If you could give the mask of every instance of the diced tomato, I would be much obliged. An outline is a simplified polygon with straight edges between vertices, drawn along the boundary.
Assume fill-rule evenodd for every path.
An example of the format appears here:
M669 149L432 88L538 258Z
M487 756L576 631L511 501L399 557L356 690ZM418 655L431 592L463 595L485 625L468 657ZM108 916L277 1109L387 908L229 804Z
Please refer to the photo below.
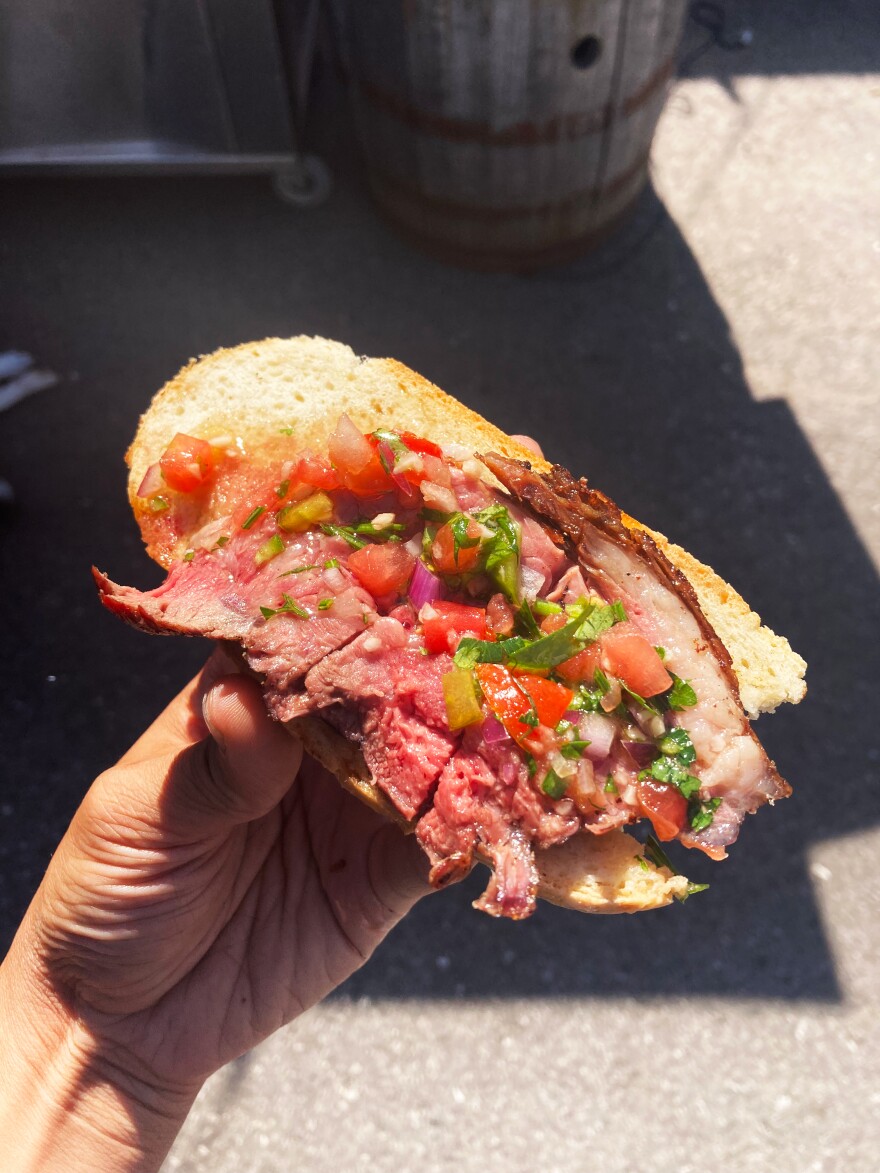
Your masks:
M442 457L442 450L437 444L408 432L401 432L400 437L403 442L410 450L423 455L430 455L438 458Z
M500 592L490 597L487 607L487 627L496 635L506 636L512 633L514 625L514 613L508 601Z
M548 615L543 618L539 626L543 633L548 634L560 629L572 618L561 612Z
M476 566L479 558L479 540L482 532L477 522L469 519L465 528L467 541L475 543L471 545L461 545L455 550L455 534L450 524L445 524L438 530L431 548L431 556L438 571L442 574L453 575L468 572Z
M392 593L401 594L405 591L414 570L415 558L399 543L388 543L381 545L368 545L354 552L349 556L347 565L366 589L374 596L384 596Z
M180 492L191 492L204 484L210 479L214 469L215 462L213 450L208 442L182 433L177 433L160 459L160 465L163 478L168 486Z
M422 626L427 650L432 653L450 652L454 653L462 636L467 635L483 640L486 635L486 612L481 608L437 600L423 608Z
M327 460L321 456L311 453L305 453L299 459L291 475L291 483L298 482L323 490L331 490L340 488L340 481L338 475Z
M536 713L540 724L552 729L558 724L573 698L573 693L565 687L532 675L515 676L505 666L494 664L477 664L475 671L486 701L512 738L522 744L536 737L536 729L520 719L532 712Z
M601 668L601 649L599 644L594 643L572 657L556 666L554 670L562 679L569 683L592 682L597 668Z
M507 668L497 664L478 664L475 669L476 676L488 705L510 735L516 740L521 742L534 731L527 725L522 723L519 718L530 712L533 706L530 699Z
M639 781L637 793L638 801L642 811L652 822L657 838L662 841L667 841L675 838L686 824L687 818L687 802L681 793L671 785L659 782L649 776Z
M613 627L601 637L600 643L604 665L609 673L620 678L633 691L644 697L650 697L670 689L673 682L656 650L647 639L635 632L630 625L621 625Z
M517 677L517 681L531 699L539 718L540 723L553 730L561 720L571 704L574 694L571 690L562 685L534 675L522 675Z
M393 481L383 467L373 447L367 439L356 427L347 415L342 415L329 442L330 458L342 486L359 496L376 496L394 489Z

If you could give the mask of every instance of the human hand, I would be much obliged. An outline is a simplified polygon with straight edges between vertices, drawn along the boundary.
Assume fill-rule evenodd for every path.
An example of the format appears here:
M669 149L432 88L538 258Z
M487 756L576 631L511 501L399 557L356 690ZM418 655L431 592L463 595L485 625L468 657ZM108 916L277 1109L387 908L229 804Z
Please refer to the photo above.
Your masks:
M428 888L426 864L418 845L342 790L264 710L257 683L228 671L232 662L218 650L199 677L184 689L124 757L93 784L64 837L0 973L0 1021L23 1053L76 1056L77 1081L87 1087L89 1107L98 1112L92 1128L114 1133L123 1146L106 1168L156 1169L205 1077L322 998L365 960L382 938ZM55 1094L73 1097L70 1069ZM103 1168L92 1151L82 1168ZM77 1169L68 1145L65 1172ZM35 1028L42 1041L36 1049L27 1034ZM22 1002L34 1011L22 1022ZM54 1168L42 1153L39 1168Z

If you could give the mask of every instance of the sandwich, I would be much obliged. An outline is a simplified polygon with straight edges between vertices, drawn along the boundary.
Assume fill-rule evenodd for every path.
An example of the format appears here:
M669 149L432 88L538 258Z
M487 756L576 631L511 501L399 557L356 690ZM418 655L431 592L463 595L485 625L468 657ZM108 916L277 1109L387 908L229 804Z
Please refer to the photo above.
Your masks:
M492 874L476 908L518 920L532 914L537 897L586 912L630 912L659 907L699 889L676 871L661 844L675 841L723 860L746 815L791 793L750 727L750 719L804 696L804 661L711 569L626 514L587 481L551 464L395 360L362 359L342 343L303 337L237 346L191 362L155 396L127 453L129 499L149 553L168 573L160 587L142 591L93 572L108 610L146 632L208 637L238 648L246 668L261 680L267 709L351 792L416 835L430 862L431 882L438 887L486 862Z

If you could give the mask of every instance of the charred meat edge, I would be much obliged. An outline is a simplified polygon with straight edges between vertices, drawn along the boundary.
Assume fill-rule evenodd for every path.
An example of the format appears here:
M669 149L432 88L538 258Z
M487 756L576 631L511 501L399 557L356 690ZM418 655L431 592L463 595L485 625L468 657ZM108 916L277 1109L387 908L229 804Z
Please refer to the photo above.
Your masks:
M478 456L516 500L527 506L540 518L551 523L572 560L589 568L590 560L582 551L588 527L593 527L616 544L626 549L672 589L693 615L707 644L727 681L742 715L743 725L757 744L769 771L780 788L779 798L791 795L791 787L781 777L752 729L741 703L739 688L729 652L700 608L695 590L685 575L672 564L647 531L631 530L623 523L620 509L602 493L590 487L586 478L575 479L564 467L555 464L547 474L536 474L529 462L505 458L495 452Z

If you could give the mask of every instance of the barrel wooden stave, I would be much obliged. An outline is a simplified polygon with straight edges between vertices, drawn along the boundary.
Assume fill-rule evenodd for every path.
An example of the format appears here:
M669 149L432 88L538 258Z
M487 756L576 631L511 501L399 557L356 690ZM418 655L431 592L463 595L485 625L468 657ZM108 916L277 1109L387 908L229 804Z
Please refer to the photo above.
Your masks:
M645 182L650 143L672 71L686 0L402 0L350 0L349 13L357 126L377 201L412 234L428 237L466 257L469 250L515 259L600 234L632 204ZM587 35L598 39L602 52L590 68L578 69L571 62L572 48Z

